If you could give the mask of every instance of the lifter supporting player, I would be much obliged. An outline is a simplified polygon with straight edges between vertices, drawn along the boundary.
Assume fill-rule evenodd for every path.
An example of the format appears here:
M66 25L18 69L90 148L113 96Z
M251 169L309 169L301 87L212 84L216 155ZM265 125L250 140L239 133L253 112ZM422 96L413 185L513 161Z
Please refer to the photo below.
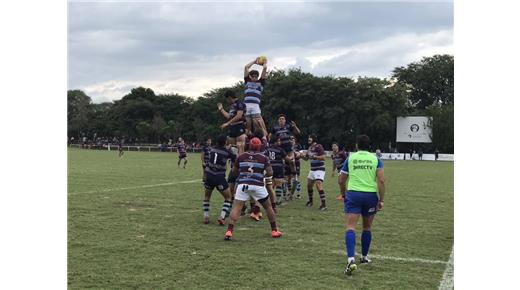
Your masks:
M271 237L276 238L281 237L282 233L278 229L276 223L276 217L269 201L269 197L264 184L264 178L272 178L272 169L268 158L260 152L262 142L256 137L250 140L249 150L241 154L237 159L235 163L234 170L239 173L237 189L231 213L227 231L225 235L225 240L230 240L233 235L234 226L240 215L241 210L247 200L251 197L260 203L266 211L271 227Z
M226 167L228 160L235 161L236 157L232 152L225 147L227 138L225 135L220 135L217 139L217 145L209 151L209 159L205 167L204 181L205 191L205 198L203 202L204 222L205 224L209 223L210 198L214 188L217 188L224 198L222 209L218 222L220 225L224 225L225 218L229 213L232 201L231 200L232 196L227 182L225 177Z

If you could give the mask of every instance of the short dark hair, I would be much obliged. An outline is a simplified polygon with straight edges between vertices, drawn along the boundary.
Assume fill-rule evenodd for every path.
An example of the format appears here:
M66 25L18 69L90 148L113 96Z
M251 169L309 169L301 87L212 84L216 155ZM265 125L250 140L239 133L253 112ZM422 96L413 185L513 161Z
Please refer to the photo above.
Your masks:
M359 150L361 150L368 151L370 148L370 140L369 136L365 135L358 135L356 138L356 143Z
M225 97L229 97L236 98L236 95L234 91L230 90L226 90L225 93Z
M333 142L332 145L337 145L339 148L339 144L337 142Z
M287 119L286 115L282 113L278 115L278 119L281 117L285 117L283 118Z
M249 76L259 76L259 72L256 70L252 70L249 72Z
M317 137L315 134L310 134L309 136L313 141L314 142L318 143L316 142L318 142Z
M221 147L224 147L226 144L227 140L227 136L222 134L217 137L217 145Z
M264 133L262 129L260 128L256 128L253 133L253 137L255 137L261 139L264 137Z

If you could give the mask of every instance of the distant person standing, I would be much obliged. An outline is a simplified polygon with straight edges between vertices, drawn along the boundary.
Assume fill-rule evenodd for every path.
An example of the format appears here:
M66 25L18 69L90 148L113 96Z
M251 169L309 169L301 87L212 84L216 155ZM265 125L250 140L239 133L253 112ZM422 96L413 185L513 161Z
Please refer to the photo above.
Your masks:
M382 154L380 149L376 149L376 157L380 159L382 158Z
M124 156L123 144L124 140L121 138L118 143L118 154L119 158L122 158L123 154Z
M179 137L178 140L177 146L177 150L179 154L178 167L180 167L181 160L184 160L183 169L185 169L187 162L188 162L187 157L186 145L183 139L184 138Z
M419 161L420 160L422 160L423 152L421 148L418 152Z
M439 157L439 150L436 148L434 152L435 156L435 161L437 161Z
M370 140L367 135L359 135L356 144L358 151L352 154L345 162L340 174L338 181L343 192L348 191L345 195L344 207L346 227L345 240L348 260L344 273L352 276L352 272L358 268L355 263L356 227L361 214L363 223L363 231L361 237L361 256L360 263L364 264L372 261L368 258L368 253L372 238L371 229L374 217L377 212L383 209L385 192L383 164L381 160L369 152Z

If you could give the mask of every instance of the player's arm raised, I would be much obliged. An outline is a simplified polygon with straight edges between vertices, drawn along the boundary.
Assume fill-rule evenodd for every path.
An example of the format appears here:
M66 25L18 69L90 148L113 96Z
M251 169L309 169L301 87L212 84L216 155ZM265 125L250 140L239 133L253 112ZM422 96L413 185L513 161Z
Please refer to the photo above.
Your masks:
M265 59L263 64L262 67L263 67L262 70L261 74L260 79L266 79L267 77L267 59Z
M299 129L294 121L291 121L292 131L294 135L300 135L301 132L300 129Z
M245 65L244 72L244 77L248 77L249 75L249 70L253 64L257 63L258 59L257 57L256 59Z
M223 107L222 103L218 103L217 106L219 112L227 119L229 119L230 116L228 112L227 113Z
M236 114L233 118L229 120L225 123L221 125L221 128L225 128L231 124L232 123L237 121L241 119L244 113L244 111L242 110L238 110ZM228 115L229 117L229 114Z

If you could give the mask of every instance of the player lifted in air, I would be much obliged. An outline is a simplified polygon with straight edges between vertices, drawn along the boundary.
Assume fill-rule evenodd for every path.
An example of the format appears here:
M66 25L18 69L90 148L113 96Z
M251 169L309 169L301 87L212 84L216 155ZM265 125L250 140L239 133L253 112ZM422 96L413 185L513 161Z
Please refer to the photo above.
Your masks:
M203 202L204 220L205 225L209 223L210 198L214 188L217 188L224 198L222 209L218 222L220 225L224 225L225 221L225 217L229 214L231 206L232 200L230 189L225 177L227 164L228 160L235 161L236 157L230 150L226 148L226 143L227 137L224 135L220 135L217 139L217 145L209 151L209 159L205 167L204 181L205 191L205 198Z
M184 142L183 138L179 137L178 140L177 146L177 150L179 154L178 167L180 167L181 160L185 159L184 160L183 168L185 169L186 167L187 161L188 163L187 156L186 145Z
M323 186L323 182L325 177L325 159L326 157L325 152L321 144L318 144L316 135L312 134L308 138L309 147L306 153L302 158L305 160L310 160L310 170L307 179L308 180L307 185L308 195L309 199L305 206L311 207L313 204L313 188L315 184L321 200L320 210L326 210L325 194Z
M203 182L204 180L205 168L209 159L209 154L212 148L212 139L210 138L209 137L206 141L205 145L202 148L201 154L201 158L203 173Z
M264 132L264 137L268 134L265 123L261 114L260 104L267 76L267 59L264 57L259 57L245 65L244 73L245 93L244 103L246 104L246 120L248 133L252 133L253 128L261 128ZM263 67L261 75L257 70L249 70L255 64L264 66Z
M332 152L331 157L333 165L332 176L333 177L335 176L335 172L339 173L343 165L343 164L347 158L347 153L343 150L339 150L339 148L338 143L334 142L332 145ZM336 197L336 200L343 200L344 198L344 194L342 191L341 194Z
M227 230L225 234L225 240L230 240L233 235L234 226L246 201L251 197L257 201L263 206L267 213L271 228L271 237L276 238L281 237L282 233L278 229L276 223L276 217L269 201L269 197L264 184L264 177L268 179L272 177L272 169L268 158L260 152L262 143L259 138L250 139L249 150L241 154L237 159L235 163L234 170L239 172L238 184Z
M245 127L246 119L245 115L246 111L246 104L242 101L238 99L234 91L229 90L224 93L230 104L229 112L227 112L223 109L223 105L219 102L217 105L219 111L228 121L221 125L222 129L228 128L229 144L237 146L238 154L243 153L246 139L246 129Z

